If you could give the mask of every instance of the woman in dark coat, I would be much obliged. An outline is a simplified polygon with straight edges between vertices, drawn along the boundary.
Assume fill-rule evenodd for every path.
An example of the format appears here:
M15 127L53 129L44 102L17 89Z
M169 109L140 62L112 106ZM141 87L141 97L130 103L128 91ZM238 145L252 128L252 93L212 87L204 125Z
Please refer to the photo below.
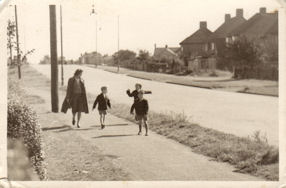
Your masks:
M77 127L80 128L80 124L79 124L81 116L81 112L89 113L87 101L86 92L83 80L82 81L81 76L83 71L81 69L77 69L74 74L74 76L69 79L68 82L67 91L65 99L62 105L62 107L61 112L66 113L69 108L72 108L72 112L73 116L72 120L72 124L75 125L76 121L75 120L76 113L77 115Z

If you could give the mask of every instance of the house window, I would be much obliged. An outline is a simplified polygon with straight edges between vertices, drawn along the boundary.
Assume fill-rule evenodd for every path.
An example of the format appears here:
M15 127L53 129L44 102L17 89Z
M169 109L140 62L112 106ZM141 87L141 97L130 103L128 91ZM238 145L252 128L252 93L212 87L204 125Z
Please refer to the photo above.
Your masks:
M215 50L215 43L212 42L211 45L211 50Z
M208 51L208 44L205 44L205 51Z
M228 45L230 42L230 38L228 37L226 37L226 41L225 41Z
M237 36L232 36L232 41L236 41L237 40Z

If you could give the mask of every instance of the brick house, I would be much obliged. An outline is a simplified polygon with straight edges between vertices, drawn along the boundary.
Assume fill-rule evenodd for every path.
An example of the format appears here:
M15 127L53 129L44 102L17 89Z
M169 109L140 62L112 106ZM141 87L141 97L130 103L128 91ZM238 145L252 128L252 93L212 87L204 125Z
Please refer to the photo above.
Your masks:
M156 62L154 66L152 67L160 67L158 68L150 68L153 69L158 69L160 73L161 71L163 72L167 70L168 69L172 69L173 73L174 72L180 71L180 67L184 64L182 60L180 58L181 52L181 48L179 47L168 47L168 45L165 45L165 47L157 47L155 43L155 45L153 57L153 62Z
M197 31L187 38L180 43L182 50L182 57L184 58L184 62L185 64L188 68L188 70L193 72L198 73L202 71L209 72L215 72L216 66L216 62L214 58L215 57L208 57L208 52L210 47L208 42L210 37L213 33L207 28L207 22L202 21L204 22L200 22L200 27Z
M278 64L278 12L267 13L265 7L261 7L258 13L257 13L244 23L233 31L229 37L226 38L227 42L231 42L243 36L247 38L248 40L252 41L260 47L262 54L261 59L264 63L269 62Z
M166 61L170 61L178 59L180 54L180 47L168 47L168 45L167 45L164 47L156 47L156 44L155 47L153 56L154 60L160 61L161 62Z
M202 56L207 50L205 45L208 41L208 40L212 33L207 27L207 22L201 20L199 29L191 35L185 39L180 43L182 51L182 55L186 61L186 59L192 59L198 56Z
M90 52L92 53L87 53L81 54L81 56L79 58L79 63L82 64L93 64L97 65L102 64L103 61L102 58L101 54L100 54L96 52Z
M226 42L227 37L231 37L232 32L236 29L240 27L242 24L246 22L246 20L243 16L243 9L236 9L236 15L233 17L232 18L230 14L225 14L225 19L224 23L217 28L209 38L209 40L207 44L206 44L210 54L220 55L218 54L223 52L222 51L222 50Z

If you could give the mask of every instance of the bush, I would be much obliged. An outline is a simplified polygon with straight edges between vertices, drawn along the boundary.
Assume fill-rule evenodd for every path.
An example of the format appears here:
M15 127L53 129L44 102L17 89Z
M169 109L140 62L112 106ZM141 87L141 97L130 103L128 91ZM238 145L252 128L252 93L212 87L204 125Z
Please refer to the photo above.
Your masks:
M44 164L44 156L42 151L41 140L41 130L39 125L37 121L37 117L35 112L29 107L18 99L14 98L8 101L8 122L7 134L10 139L22 139L27 149L29 158L35 170L38 174L41 180L46 179L46 170Z

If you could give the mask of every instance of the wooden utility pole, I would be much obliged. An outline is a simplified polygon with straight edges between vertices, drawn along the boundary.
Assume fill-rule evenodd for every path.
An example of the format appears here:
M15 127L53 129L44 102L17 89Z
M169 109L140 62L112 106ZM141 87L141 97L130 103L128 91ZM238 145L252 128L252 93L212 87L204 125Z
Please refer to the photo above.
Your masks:
M49 5L50 23L50 46L51 66L51 98L52 112L56 112L56 114L59 110L58 99L58 68L57 45L57 37L56 18L56 6L54 5Z
M18 28L18 24L17 11L17 5L14 5L15 11L15 16L16 32L16 37L17 53L17 58L18 74L18 78L21 79L21 66L20 57L21 59L20 55L19 42Z
M118 29L118 34L117 32L118 36L117 50L118 59L117 57L117 72L119 73L120 64L119 55L119 41L120 43L119 35L120 37L119 32L119 14L118 16L118 25L117 23Z
M62 24L62 7L60 4L60 24L61 40L61 84L63 87L64 83L64 78L63 63L63 35L62 31L63 33Z

